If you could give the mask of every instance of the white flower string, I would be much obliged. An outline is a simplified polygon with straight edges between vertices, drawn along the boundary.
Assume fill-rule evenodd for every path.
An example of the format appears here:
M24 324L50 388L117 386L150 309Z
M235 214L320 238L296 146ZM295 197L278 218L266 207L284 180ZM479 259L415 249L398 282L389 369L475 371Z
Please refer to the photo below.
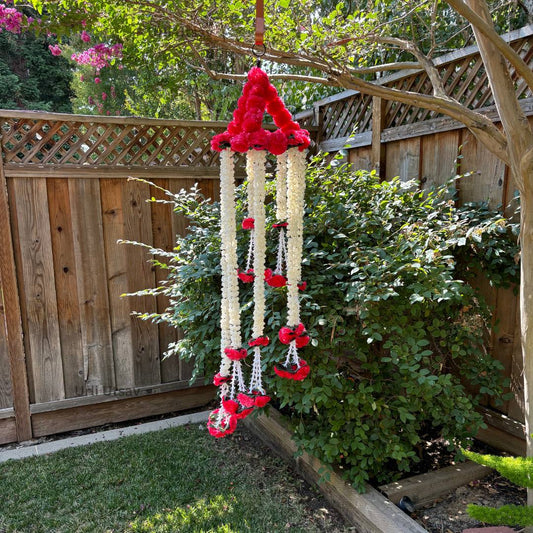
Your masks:
M264 331L265 299L265 285L263 273L265 269L266 245L266 222L265 203L266 167L266 151L250 150L247 155L250 162L253 190L254 236L254 258L253 265L255 276L253 290L254 309L253 316L252 345L259 338L263 337ZM253 394L256 390L264 396L265 392L262 385L261 366L261 347L256 345L254 349L254 357L250 382L248 392Z
M287 169L288 153L286 152L277 156L276 177L276 217L279 222L283 222L287 220Z
M287 280L288 286L287 305L288 309L287 322L289 326L294 327L300 323L299 290L298 285L301 281L301 270L303 239L303 220L305 185L306 159L306 152L291 147L288 152L287 179L288 190L287 195L288 212L287 217L288 224L287 231Z
M221 356L220 371L214 378L214 384L219 387L221 406L210 414L207 426L211 435L219 438L230 434L236 429L237 421L245 417L255 408L261 408L271 400L265 391L262 380L261 348L269 345L269 339L265 334L265 280L271 287L284 287L288 281L287 325L279 331L280 342L289 345L283 368L273 367L276 375L293 380L305 379L309 371L307 363L298 357L298 350L310 341L300 321L298 291L304 287L300 284L303 235L303 216L305 181L305 150L310 144L309 133L295 122L265 73L258 67L253 67L248 74L248 80L227 130L214 136L211 142L212 148L220 153L221 211L221 266L222 276L221 315ZM242 222L242 228L250 231L245 272L238 271L237 254L237 236L234 188L234 152L247 153L247 217ZM266 269L266 213L265 208L266 156L267 152L277 156L276 193L276 213L278 222L273 226L279 229L279 241L276 260L276 271ZM244 282L253 282L253 316L252 337L248 344L254 352L248 388L245 381L243 361L247 356L247 349L242 347L238 279ZM262 120L266 109L271 114L278 129L273 132L262 129ZM287 278L282 274L285 266Z

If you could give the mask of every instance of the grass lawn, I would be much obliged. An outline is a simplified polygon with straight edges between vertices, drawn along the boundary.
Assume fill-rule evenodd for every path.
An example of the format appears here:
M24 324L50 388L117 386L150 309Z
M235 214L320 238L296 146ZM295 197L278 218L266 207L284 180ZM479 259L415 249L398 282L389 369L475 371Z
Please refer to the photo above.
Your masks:
M212 439L204 427L195 424L62 451L54 454L0 464L0 531L23 533L140 532L215 532L219 533L242 532L339 532L348 530L336 514L323 509L315 494L279 459L273 456L244 430L239 429L236 435L223 439Z

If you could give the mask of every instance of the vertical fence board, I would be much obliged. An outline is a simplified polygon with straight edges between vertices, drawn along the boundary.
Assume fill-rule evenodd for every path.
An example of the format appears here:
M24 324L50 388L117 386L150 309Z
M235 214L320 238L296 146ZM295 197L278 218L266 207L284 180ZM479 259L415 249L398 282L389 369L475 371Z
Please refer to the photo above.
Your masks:
M14 184L17 206L17 214L22 270L25 290L24 294L27 326L26 334L29 351L28 358L35 402L42 402L63 399L65 394L64 387L57 305L54 281L54 273L47 198L46 179L18 179Z
M161 383L158 327L150 320L142 320L136 317L132 322L132 341L134 352L135 385L139 386L157 384ZM152 246L152 231L150 206L146 201L150 196L149 186L145 183L131 181L127 181L123 186L124 231L127 239L147 244ZM128 291L133 292L154 287L155 283L155 275L150 261L151 257L144 248L128 245L126 250L128 281ZM143 313L154 313L156 309L156 302L153 296L142 296L130 301L130 308Z
M516 299L516 309L515 313L516 319L514 337L515 341L513 345L512 362L510 377L511 385L511 390L513 393L513 397L510 401L506 414L513 419L518 421L524 424L525 418L524 389L523 366L523 357L521 349L521 325L519 307L519 296Z
M421 184L423 189L429 189L443 184L455 175L457 171L459 142L459 131L452 131L422 137Z
M67 398L86 395L83 372L83 353L80 314L77 285L76 266L74 251L68 183L68 179L48 179L47 184L54 268L55 284L57 299L59 326L65 387L65 394Z
M185 217L174 213L172 219L172 229L173 235L178 236L176 235L184 236L187 230L188 222ZM177 181L178 180L170 180L169 185L169 190L174 193L179 192L181 189L190 190L194 185L197 180L191 178L188 178ZM193 362L179 361L180 373L180 380L186 380L191 378L194 366ZM183 338L183 331L178 330L177 335L179 340Z
M108 286L112 342L116 375L116 388L121 389L131 389L135 384L133 348L132 341L130 306L130 299L121 296L129 291L128 286L128 267L126 253L126 245L121 245L116 242L120 239L125 239L124 226L124 215L122 197L124 184L124 180L108 179L101 179L101 189L104 235L104 242L107 264L107 282Z
M175 245L175 236L172 226L172 220L173 214L171 205L165 204L153 203L151 207L151 214L153 238L153 243L154 247L159 248L165 251L172 251ZM179 360L177 356L171 356L161 360L161 381L164 383L172 381L179 380L180 376L179 365ZM177 330L164 323L159 325L158 331L159 335L159 348L161 356L168 348L169 344L174 342L178 339ZM157 199L168 199L167 195L157 187L169 190L169 179L152 180L156 187L151 188L151 196ZM155 272L155 281L158 286L167 278L168 273L166 270L156 267ZM157 311L160 313L164 311L169 304L168 298L160 294L157 298ZM161 261L168 264L169 258L162 257Z
M372 152L370 148L363 148L353 149L349 151L348 162L351 163L356 170L372 170Z
M69 179L69 191L71 207L78 290L82 331L84 370L84 378L88 394L101 394L115 389L115 373L112 348L111 329L110 325L106 267L103 240L103 228L100 199L99 179Z
M0 233L0 282L2 286L2 301L5 319L4 325L7 338L7 349L12 391L12 401L15 414L15 422L14 426L15 440L23 441L31 439L33 434L30 411L30 395L28 379L27 364L23 335L23 301L19 295L23 293L23 280L17 276L17 270L20 271L20 249L18 245L18 228L16 212L15 192L11 183L7 181L5 176L2 157L0 157L0 227L5 228ZM3 434L4 439L11 438ZM7 200L10 195L11 201Z
M504 375L509 377L512 375L513 359L513 355L516 345L520 345L520 336L515 340L515 330L517 319L517 297L513 288L505 289L501 288L496 291L496 304L493 317L494 326L492 333L492 353L493 357L502 363ZM509 409L509 401L502 406L495 406L507 413Z
M386 178L391 179L396 176L399 176L401 181L418 180L419 176L420 144L420 138L414 138L388 143L386 149Z
M11 377L7 337L5 327L6 322L5 311L3 300L3 292L0 279L0 409L5 408L12 407L13 403Z
M459 184L460 198L461 203L476 201L488 201L490 208L496 208L501 205L503 198L505 179L505 165L494 155L479 146L477 141L471 133L465 130L463 138L462 156L460 170L462 175L468 172L474 172L471 176L465 177L461 179Z

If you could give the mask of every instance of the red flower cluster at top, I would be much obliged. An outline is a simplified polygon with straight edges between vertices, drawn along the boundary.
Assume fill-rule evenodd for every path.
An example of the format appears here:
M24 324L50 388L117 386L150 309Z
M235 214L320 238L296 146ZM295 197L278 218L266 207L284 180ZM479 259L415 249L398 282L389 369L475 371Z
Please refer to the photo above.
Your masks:
M233 114L233 118L226 131L213 137L210 143L214 151L221 151L229 147L236 152L245 152L251 149L260 150L266 150L275 155L279 155L285 152L289 147L296 146L302 151L310 145L309 131L301 128L297 122L293 121L291 113L287 110L276 89L270 82L266 73L257 67L253 67L248 74L248 80L244 87L236 109ZM272 117L276 125L279 129L275 131L267 131L261 127L265 109Z

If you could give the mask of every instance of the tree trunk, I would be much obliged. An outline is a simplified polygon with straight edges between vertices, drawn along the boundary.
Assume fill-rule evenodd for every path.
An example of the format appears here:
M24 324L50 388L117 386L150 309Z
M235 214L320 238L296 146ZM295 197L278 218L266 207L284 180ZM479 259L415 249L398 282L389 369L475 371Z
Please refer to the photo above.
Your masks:
M521 341L524 369L524 397L527 452L527 457L533 457L533 440L531 436L533 429L533 320L533 185L526 180L531 181L531 176L521 176L526 184L521 194L521 229L520 233L521 247L521 273L520 298ZM528 489L528 505L533 505L533 489ZM533 533L533 528L526 528L527 533Z
M521 346L524 365L524 396L527 450L527 457L533 457L533 441L531 435L533 427L533 249L533 134L527 118L522 111L517 100L515 90L506 61L489 39L473 27L474 32L486 70L493 95L507 140L510 159L510 169L520 190L521 206L521 230L520 234L521 254L520 305L521 331ZM465 3L488 22L492 22L485 0L466 0ZM528 489L528 505L533 505L533 489ZM527 533L533 533L533 528L526 528Z

